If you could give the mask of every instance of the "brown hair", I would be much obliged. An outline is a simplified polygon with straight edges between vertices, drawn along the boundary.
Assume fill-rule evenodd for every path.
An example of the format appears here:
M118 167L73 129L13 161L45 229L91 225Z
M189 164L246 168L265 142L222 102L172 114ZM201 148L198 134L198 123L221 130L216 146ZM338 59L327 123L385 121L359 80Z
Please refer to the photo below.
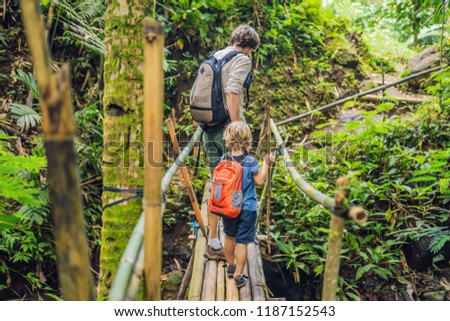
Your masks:
M230 37L229 41L229 45L234 45L238 46L242 48L248 48L255 49L259 46L260 38L258 34L251 26L247 25L241 25L234 29Z
M243 121L235 121L227 126L223 135L226 145L226 146L230 151L234 148L240 148L247 152L250 148L252 143L252 137L250 129L247 123Z

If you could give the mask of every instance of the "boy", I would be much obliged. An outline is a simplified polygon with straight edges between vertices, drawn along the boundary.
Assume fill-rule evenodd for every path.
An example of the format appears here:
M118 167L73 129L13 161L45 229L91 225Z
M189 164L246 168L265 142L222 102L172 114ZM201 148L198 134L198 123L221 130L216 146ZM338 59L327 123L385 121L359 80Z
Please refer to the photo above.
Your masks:
M263 185L266 179L269 167L275 160L275 156L271 153L265 156L261 171L259 169L260 165L254 157L248 154L252 141L252 137L250 129L246 122L240 121L229 124L226 128L224 134L225 143L231 157L242 165L242 193L244 196L244 202L242 206L241 212L237 218L223 218L223 222L225 235L224 250L227 263L227 277L234 277L236 285L239 288L245 285L248 277L243 274L244 267L247 259L247 244L255 241L255 236L257 213L257 202L255 184L259 185Z

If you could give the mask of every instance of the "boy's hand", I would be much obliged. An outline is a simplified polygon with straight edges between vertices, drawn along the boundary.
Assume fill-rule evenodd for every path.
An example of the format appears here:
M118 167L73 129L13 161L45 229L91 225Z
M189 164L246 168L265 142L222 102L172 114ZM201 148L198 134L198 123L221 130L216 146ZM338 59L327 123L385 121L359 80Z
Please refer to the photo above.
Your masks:
M276 159L276 157L274 153L268 153L270 154L266 154L264 158L264 162L269 166L274 163L275 163Z

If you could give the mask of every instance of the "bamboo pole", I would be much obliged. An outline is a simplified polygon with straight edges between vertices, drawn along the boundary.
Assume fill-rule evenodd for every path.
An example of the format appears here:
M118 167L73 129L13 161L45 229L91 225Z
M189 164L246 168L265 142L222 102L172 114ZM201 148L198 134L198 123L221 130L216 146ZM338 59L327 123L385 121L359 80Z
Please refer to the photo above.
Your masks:
M267 243L267 247L268 253L270 256L271 252L270 235L270 229L271 199L272 177L273 170L273 166L271 165L269 169L269 174L267 177L267 193L266 216L266 227ZM266 107L267 135L267 152L270 156L271 148L271 130L269 125L270 119L270 114L269 105L266 106Z
M217 269L217 261L213 260L208 260L205 265L205 266L202 295L202 301L214 301L216 297L217 277L218 272Z
M411 75L394 82L371 89L339 100L335 102L328 104L318 108L276 123L277 126L281 126L308 116L316 112L320 111L324 111L331 108L360 97L380 91L382 91L388 88L408 81L415 78L420 77L433 72L437 71L447 66L442 65L437 67L431 68Z
M303 179L295 168L282 139L279 133L276 125L273 120L270 120L270 125L273 133L277 142L280 147L281 154L283 155L284 162L286 166L296 185L311 198L320 204L331 210L334 205L334 199L320 192L315 189L307 182Z
M193 272L190 284L188 299L190 301L197 301L201 300L201 294L203 282L203 278L205 266L204 261L204 254L206 247L206 238L202 235L197 238L195 246L194 255L194 263Z
M225 289L226 289L225 285L226 261L224 260L218 260L217 263L217 269L216 294L216 301L224 301L225 299ZM223 220L219 220L218 228L218 232L219 238L222 244L224 244L225 240L225 235L223 227Z
M130 293L129 284L134 269L133 267L143 254L144 224L144 214L142 214L135 227L129 240L126 248L122 256L121 260L108 296L108 300L124 300L128 294L125 293ZM161 182L161 188L162 192L165 192L173 176L177 171L179 167L185 160L192 151L202 132L201 128L198 128L187 145L179 155L175 161L166 172ZM135 274L142 276L143 272L143 266L140 271L135 270ZM161 211L162 216L164 212L165 204L163 204ZM137 289L131 289L136 293L137 293Z
M216 292L216 301L224 301L225 299L225 270L223 266L223 261L218 261L217 264L217 280L216 285L217 283Z
M162 147L163 133L162 129L164 89L163 54L164 40L162 24L154 19L145 18L144 23L144 62L145 66L144 79L144 118L143 125L145 154L144 159L144 188L143 207L145 215L144 242L144 300L160 300L160 282L162 263L162 234L161 201L162 159Z
M239 301L239 292L237 287L236 286L234 278L226 277L226 301Z
M257 244L253 243L249 243L247 246L247 250L248 254L247 257L247 261L249 276L251 287L253 301L266 301L265 290L266 285L264 279L264 275L258 261Z
M204 256L206 247L206 238L200 230L199 234L195 244L194 255L194 262L193 273L190 284L188 299L190 301L197 301L201 300L201 294L203 283L203 278L204 274L205 266L204 262L205 260ZM207 222L207 206L206 201L208 197L211 184L212 183L208 180L205 185L202 203L201 211L204 221Z
M344 218L336 214L346 211L344 203L346 196L346 191L345 191L349 184L348 178L340 177L336 182L336 187L337 191L335 195L335 200L334 215L332 215L330 222L329 239L323 283L322 298L323 301L334 301L336 293L338 276L339 272L340 256L342 245L344 222Z
M43 122L43 132L48 163L48 172L47 176L50 192L52 212L52 218L57 256L58 274L64 300L94 300L95 296L92 278L89 268L88 246L84 229L84 219L82 210L80 186L73 138L75 129L71 99L69 69L68 65L63 65L58 74L51 74L50 58L45 35L45 30L38 4L35 0L21 0L22 19L31 53L39 91Z
M279 132L275 123L271 119L270 123L273 133L282 153L285 165L294 181L297 186L309 197L329 210L333 211L335 203L334 199L322 193L314 188L307 182L303 179L295 168L286 148ZM350 208L349 217L353 220L358 224L362 225L366 221L368 216L366 211L363 208L356 206Z
M184 297L192 275L193 269L194 256L191 256L187 267L181 283L179 291L177 295L177 300L183 300Z
M194 189L191 183L187 169L185 164L183 163L180 168L186 187L190 200L194 210L197 221L199 224L203 234L207 236L206 228L201 215L201 211L196 197ZM176 154L180 154L180 149L176 135L175 130L172 119L169 117L166 121L168 128L169 134Z

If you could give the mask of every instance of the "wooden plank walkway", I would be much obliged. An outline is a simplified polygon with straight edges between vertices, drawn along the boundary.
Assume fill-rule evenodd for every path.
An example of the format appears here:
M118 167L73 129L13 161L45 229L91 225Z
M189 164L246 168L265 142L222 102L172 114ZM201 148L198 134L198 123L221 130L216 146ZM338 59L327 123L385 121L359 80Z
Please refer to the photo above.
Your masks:
M206 238L199 229L197 239L196 239L193 253L194 257L194 266L189 288L188 300L197 301L201 300L206 301L265 301L269 299L262 264L262 260L258 245L255 243L248 244L248 256L247 263L244 270L244 274L249 276L249 281L246 286L239 289L235 286L234 279L226 276L225 269L225 262L221 260L208 260L204 257L206 246ZM211 183L208 179L205 186L201 207L202 216L206 225L208 221L207 212L207 201L210 191ZM219 236L223 244L224 236L221 220L219 223Z

